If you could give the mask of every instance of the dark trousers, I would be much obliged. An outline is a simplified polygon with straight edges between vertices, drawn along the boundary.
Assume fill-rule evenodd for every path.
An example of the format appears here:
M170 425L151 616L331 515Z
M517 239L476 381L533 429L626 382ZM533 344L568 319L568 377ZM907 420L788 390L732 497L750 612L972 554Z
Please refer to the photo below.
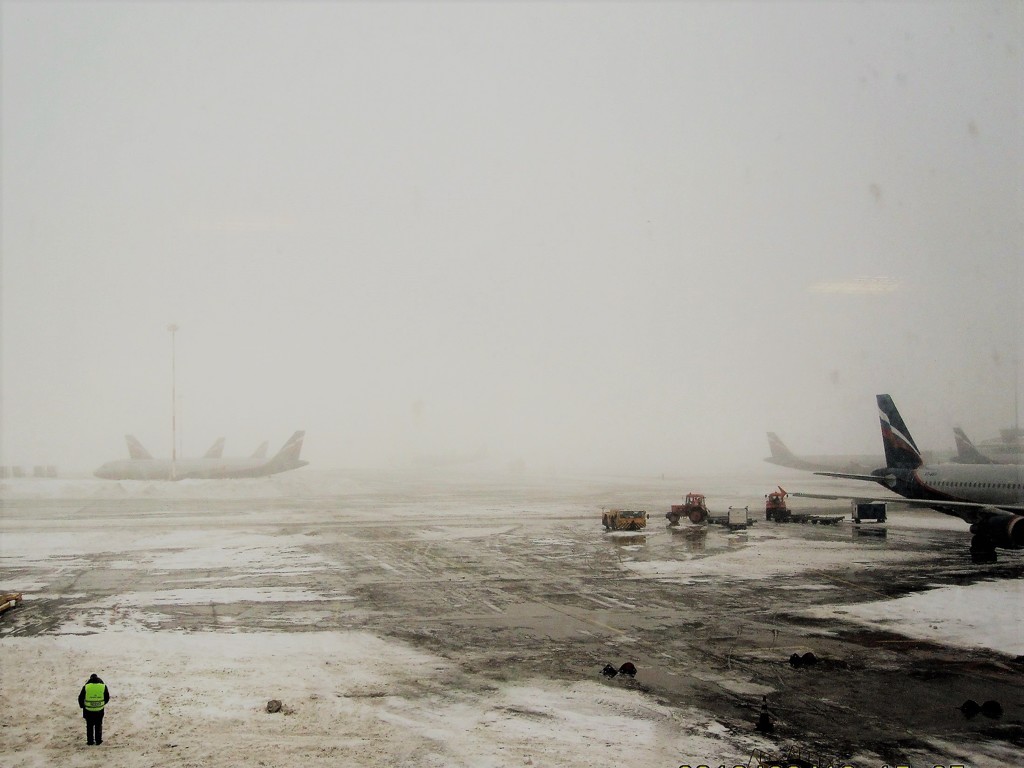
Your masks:
M102 723L104 712L103 710L95 711L83 710L86 722L87 734L87 743L89 745L102 743Z

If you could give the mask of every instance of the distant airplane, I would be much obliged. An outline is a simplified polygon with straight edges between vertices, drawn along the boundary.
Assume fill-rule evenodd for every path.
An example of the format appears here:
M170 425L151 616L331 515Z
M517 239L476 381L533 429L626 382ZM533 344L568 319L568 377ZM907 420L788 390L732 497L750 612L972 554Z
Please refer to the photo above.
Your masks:
M254 452L251 456L251 458L261 459L266 457L267 452L269 443L265 440Z
M847 499L858 501L896 501L913 506L924 506L962 519L969 524L972 533L971 552L975 562L994 562L996 548L1024 548L1024 466L1007 464L926 464L889 394L876 395L887 466L867 474L820 472L815 474L848 479L873 481L906 498L897 500L875 496L846 496L794 493L790 495L808 498Z
M130 459L107 462L93 473L102 479L127 480L166 480L240 478L266 476L306 466L308 462L299 459L305 431L296 431L272 459L265 460L265 443L249 458L226 458L206 456L202 458L172 461L167 459L154 459L134 437L127 435Z
M1000 437L984 440L978 443L978 450L997 463L1009 463L1020 464L1024 463L1024 429L1017 427L1000 429Z
M867 472L873 469L885 465L882 456L867 455L838 455L800 456L794 455L774 431L767 433L771 456L763 460L780 466L807 471L828 471Z
M961 428L957 427L954 430L954 435L957 448L957 454L954 460L958 463L967 464L988 464L1005 463L995 461L980 452L973 443L967 436Z

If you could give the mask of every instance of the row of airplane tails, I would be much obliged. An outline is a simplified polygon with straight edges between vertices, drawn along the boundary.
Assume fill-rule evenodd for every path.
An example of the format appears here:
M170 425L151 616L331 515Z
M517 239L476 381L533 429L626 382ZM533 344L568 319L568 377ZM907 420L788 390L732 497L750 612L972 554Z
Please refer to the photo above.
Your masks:
M823 476L876 483L902 497L899 502L911 506L926 507L960 518L970 525L972 558L977 562L995 562L997 548L1014 549L1024 548L1024 465L988 462L929 463L918 447L889 394L880 394L876 396L884 453L884 463L869 471L858 468L820 468L801 466ZM795 497L865 502L894 501L892 497L797 493L790 494Z
M884 462L883 455L839 455L807 456L794 454L774 432L768 432L767 436L771 455L763 460L767 462L789 468L811 471L846 471L869 470L882 466ZM938 463L944 460L962 464L1020 464L1023 456L1013 441L986 441L984 451L973 443L959 426L953 429L957 452L951 456L933 452L922 451L922 456L930 463Z
M154 458L135 436L128 434L125 438L129 453L129 458L133 460L150 460ZM202 458L207 459L219 459L223 457L223 451L225 444L225 438L220 436ZM249 457L261 459L266 457L269 441L264 441Z
M250 456L234 458L223 456L224 438L219 438L202 458L155 459L133 435L125 435L130 459L107 462L94 472L97 477L115 480L166 480L247 478L267 476L299 468L309 463L299 459L305 432L297 430L274 457L266 459L268 443L264 441Z

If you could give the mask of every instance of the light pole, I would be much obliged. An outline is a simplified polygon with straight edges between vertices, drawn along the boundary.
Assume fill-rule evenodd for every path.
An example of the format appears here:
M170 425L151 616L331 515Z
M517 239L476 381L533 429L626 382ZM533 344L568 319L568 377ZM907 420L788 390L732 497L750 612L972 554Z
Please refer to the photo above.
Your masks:
M175 340L178 327L174 322L167 326L167 330L171 332L172 346L172 452L171 475L172 480L176 479L176 381L176 347Z

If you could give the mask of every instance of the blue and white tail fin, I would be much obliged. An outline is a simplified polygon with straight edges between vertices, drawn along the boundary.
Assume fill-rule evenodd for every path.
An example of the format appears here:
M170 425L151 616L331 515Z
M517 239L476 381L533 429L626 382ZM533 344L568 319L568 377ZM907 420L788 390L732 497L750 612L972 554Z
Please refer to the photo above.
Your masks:
M892 399L888 394L878 394L876 399L879 410L880 423L887 468L895 468L916 469L924 464L921 453L909 432Z

